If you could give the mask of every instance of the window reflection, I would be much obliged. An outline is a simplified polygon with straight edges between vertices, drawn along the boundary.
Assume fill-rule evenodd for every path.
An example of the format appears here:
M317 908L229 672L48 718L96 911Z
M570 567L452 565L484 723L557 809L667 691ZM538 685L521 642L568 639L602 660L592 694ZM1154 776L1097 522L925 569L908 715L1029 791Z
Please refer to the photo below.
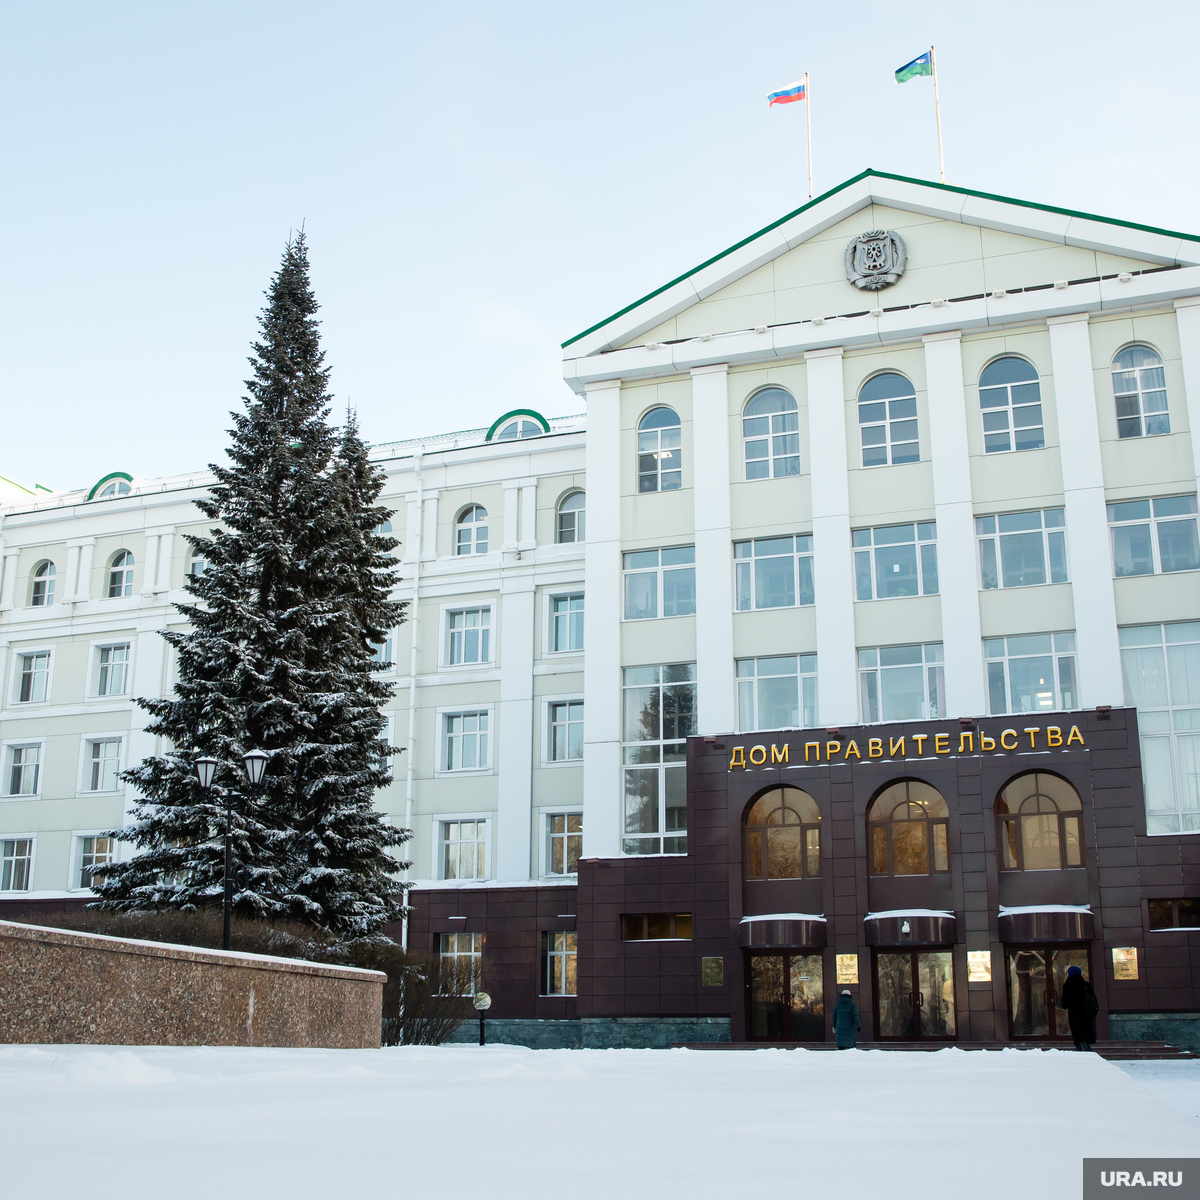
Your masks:
M906 876L948 872L948 810L945 800L935 788L921 781L907 780L889 786L875 800L868 814L872 874Z
M996 802L997 836L1001 870L1056 870L1083 865L1080 798L1072 786L1056 776L1042 773L1029 773L1014 780L1003 790Z
M820 843L820 812L813 798L799 789L785 787L770 790L757 800L746 817L744 834L746 879L793 879L821 876Z

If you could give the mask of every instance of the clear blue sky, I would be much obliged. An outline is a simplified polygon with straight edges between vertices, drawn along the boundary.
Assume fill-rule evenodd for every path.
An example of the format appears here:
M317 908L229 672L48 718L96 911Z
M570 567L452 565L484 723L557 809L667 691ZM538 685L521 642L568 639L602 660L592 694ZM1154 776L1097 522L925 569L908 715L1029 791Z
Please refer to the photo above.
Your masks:
M336 397L354 402L370 440L391 440L483 424L512 406L566 414L582 407L561 381L559 342L806 200L802 105L768 110L764 94L810 71L817 192L869 167L937 179L931 82L894 83L893 70L936 43L949 182L1198 233L1195 50L1200 38L1200 8L1182 3L826 4L798 3L410 4L356 3L8 3L0 22L0 122L3 220L0 224L0 474L57 487L87 485L111 469L149 476L197 468L223 453L228 411L238 404L258 307L289 231L305 222Z

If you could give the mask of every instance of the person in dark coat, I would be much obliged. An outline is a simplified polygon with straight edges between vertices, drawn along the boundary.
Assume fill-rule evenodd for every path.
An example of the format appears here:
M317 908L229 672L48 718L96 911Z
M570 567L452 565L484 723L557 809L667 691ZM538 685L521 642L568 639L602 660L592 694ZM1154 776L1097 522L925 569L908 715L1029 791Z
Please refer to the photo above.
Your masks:
M1095 1019L1099 1007L1098 1000L1090 983L1084 978L1080 967L1074 965L1068 968L1067 977L1062 987L1060 1005L1066 1012L1076 1051L1090 1051L1095 1040Z
M833 1027L836 1034L837 1050L854 1048L856 1043L856 1032L861 1030L861 1024L857 1008L852 998L851 992L847 989L842 992L838 999L833 1012Z

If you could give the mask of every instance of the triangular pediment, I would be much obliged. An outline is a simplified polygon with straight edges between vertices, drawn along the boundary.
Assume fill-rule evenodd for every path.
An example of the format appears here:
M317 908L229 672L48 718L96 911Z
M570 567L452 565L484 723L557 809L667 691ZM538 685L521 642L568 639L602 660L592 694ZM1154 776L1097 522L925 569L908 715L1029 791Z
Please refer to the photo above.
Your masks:
M564 344L565 357L578 358L618 348L840 316L880 307L892 308L1106 277L1200 264L1200 238L928 182L868 171L725 251ZM898 233L908 252L904 272L896 283L880 291L859 290L846 278L845 249L852 239L878 228Z

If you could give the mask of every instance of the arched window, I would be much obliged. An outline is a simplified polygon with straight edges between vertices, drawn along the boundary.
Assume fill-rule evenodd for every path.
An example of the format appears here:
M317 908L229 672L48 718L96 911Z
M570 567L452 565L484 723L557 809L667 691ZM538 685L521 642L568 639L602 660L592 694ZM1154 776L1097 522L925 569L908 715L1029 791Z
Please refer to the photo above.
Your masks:
M820 812L813 798L804 791L788 786L765 792L753 805L746 817L744 831L745 879L791 879L820 877L821 871L820 836Z
M793 397L782 388L770 387L755 394L746 405L743 414L743 432L746 480L799 475L800 469L797 404Z
M505 424L492 440L514 440L542 436L545 431L536 422L525 418L517 418Z
M935 788L921 781L905 780L889 786L875 799L868 813L868 836L870 851L870 870L873 875L909 876L948 872L948 810L945 800Z
M488 550L487 510L483 506L475 504L468 507L458 518L457 527L456 555L478 554L486 554Z
M681 434L680 419L672 408L661 406L652 409L643 416L638 427L638 492L643 493L680 489L682 485L681 460Z
M1045 444L1039 380L1036 369L1027 360L1014 356L1004 356L990 363L981 374L979 385L979 399L982 412L985 453L1042 448Z
M861 437L862 463L864 467L915 462L920 458L915 390L909 380L896 372L886 372L870 378L863 386L858 396L858 411Z
M98 498L109 498L126 495L131 492L131 485L125 480L118 479L110 482L98 493Z
M569 494L559 503L557 522L557 542L562 543L584 542L585 538L585 492L577 491Z
M1170 432L1170 426L1163 361L1160 355L1147 344L1135 344L1126 347L1117 353L1112 362L1112 377L1119 438L1125 438L1166 434Z
M56 569L54 563L47 559L37 565L33 574L31 601L32 606L48 606L54 604L55 580Z
M134 557L130 551L120 550L112 559L109 571L108 598L132 596L133 588L133 579Z
M1071 785L1059 777L1043 773L1030 773L1019 777L1005 787L995 805L1001 870L1055 870L1083 866L1083 856L1080 797Z

